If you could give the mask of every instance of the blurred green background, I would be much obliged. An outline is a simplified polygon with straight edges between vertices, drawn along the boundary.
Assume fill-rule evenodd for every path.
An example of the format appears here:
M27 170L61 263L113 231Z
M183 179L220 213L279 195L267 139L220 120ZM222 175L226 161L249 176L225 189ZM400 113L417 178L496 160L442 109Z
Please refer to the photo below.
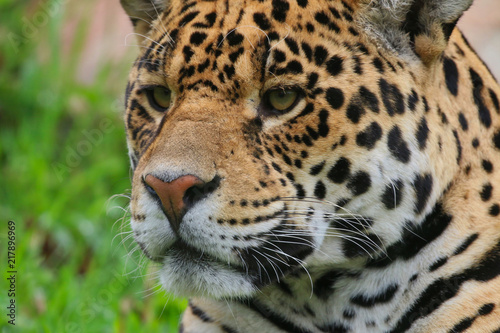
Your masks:
M128 162L122 118L123 95L128 71L137 52L135 37L128 36L130 25L117 0L0 0L0 226L0 259L2 271L0 286L0 327L2 332L176 332L179 318L187 302L167 296L157 285L153 268L141 257L129 235L127 208L130 186ZM500 53L500 2L496 0L479 0L485 12L478 15L468 14L461 23L472 43L491 65L495 65ZM7 273L7 224L10 219L16 224L16 295L17 315L15 328L7 324L6 307L9 303ZM493 68L498 78L500 65Z
M137 251L130 255L135 246L129 235L126 194L130 192L129 165L122 122L123 96L129 70L138 50L135 39L132 35L125 41L129 22L119 5L119 1L79 1L65 0L43 1L0 0L0 226L2 280L0 284L0 326L2 332L175 332L186 301L172 299L158 288L153 270ZM6 314L10 299L7 294L7 224L10 219L16 224L16 327L8 326Z

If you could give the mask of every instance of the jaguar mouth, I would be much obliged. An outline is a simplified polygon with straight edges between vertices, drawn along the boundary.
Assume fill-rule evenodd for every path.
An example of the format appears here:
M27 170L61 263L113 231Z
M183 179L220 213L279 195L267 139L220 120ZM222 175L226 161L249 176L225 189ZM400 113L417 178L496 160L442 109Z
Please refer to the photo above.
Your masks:
M284 276L297 269L302 269L303 259L313 252L313 248L309 245L311 241L309 238L305 238L301 241L297 241L297 236L280 237L268 238L259 246L243 248L233 248L233 252L234 256L239 258L240 262L235 264L231 264L209 253L192 246L183 240L179 239L166 251L162 261L164 270L177 271L189 270L193 272L206 271L211 271L213 275L221 274L223 275L230 271L243 277L248 281L256 288L261 288L280 280Z
M204 251L198 249L188 244L184 240L178 239L167 251L166 255L174 255L183 258L186 262L199 263L210 261L221 261L215 258Z

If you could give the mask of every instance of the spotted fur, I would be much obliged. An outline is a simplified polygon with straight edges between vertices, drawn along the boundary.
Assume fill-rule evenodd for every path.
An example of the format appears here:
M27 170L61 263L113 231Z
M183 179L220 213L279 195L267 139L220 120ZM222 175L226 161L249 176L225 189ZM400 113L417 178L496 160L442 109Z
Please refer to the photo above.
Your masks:
M142 43L140 54L132 69L126 92L126 130L133 172L131 223L135 238L147 256L160 264L159 278L166 291L191 298L179 329L185 332L500 332L500 87L454 24L471 3L467 0L239 0L160 1L122 0ZM157 194L146 181L148 174L168 184L187 175L195 176L205 185L190 188L183 200L190 203L176 224L168 217ZM281 113L269 108L265 95L272 89L294 89L300 95L292 108ZM165 87L171 91L172 103L166 111L151 101L151 87Z

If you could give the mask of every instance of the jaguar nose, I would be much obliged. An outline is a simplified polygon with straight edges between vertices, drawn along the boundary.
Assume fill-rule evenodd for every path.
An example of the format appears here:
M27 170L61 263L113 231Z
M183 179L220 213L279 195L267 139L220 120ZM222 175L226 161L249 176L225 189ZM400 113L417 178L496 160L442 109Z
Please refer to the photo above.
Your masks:
M167 182L152 175L148 174L144 179L144 184L149 193L160 200L163 211L167 217L174 231L178 231L184 215L194 204L202 199L215 190L219 184L218 176L208 183L193 175L185 175L171 181Z

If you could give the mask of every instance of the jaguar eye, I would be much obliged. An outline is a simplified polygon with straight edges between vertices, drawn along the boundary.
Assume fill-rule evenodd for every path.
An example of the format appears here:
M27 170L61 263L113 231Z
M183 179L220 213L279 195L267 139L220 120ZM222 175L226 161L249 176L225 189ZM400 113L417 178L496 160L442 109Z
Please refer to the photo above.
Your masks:
M275 89L269 91L266 95L265 99L268 105L268 107L274 111L274 113L278 112L280 114L290 111L296 104L299 99L300 94L299 90L295 89Z
M160 112L164 112L170 107L171 101L171 91L167 88L160 86L156 86L149 89L147 89L147 93L148 99L150 103L156 110Z

